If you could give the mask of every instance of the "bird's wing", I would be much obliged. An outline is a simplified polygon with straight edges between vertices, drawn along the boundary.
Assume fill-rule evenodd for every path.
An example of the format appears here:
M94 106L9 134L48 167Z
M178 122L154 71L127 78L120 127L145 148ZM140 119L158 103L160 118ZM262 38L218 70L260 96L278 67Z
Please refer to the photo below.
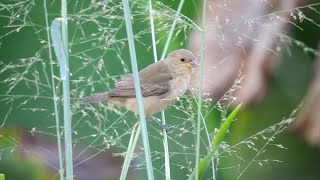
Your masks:
M139 72L140 83L141 87L142 95L143 97L154 96L159 96L166 93L170 91L170 84L169 82L172 78L172 76L165 64L161 61L158 62L150 65L144 69ZM131 74L123 77L119 80L116 83L116 87L113 91L109 92L109 96L114 97L135 97L136 95L135 91L133 75Z

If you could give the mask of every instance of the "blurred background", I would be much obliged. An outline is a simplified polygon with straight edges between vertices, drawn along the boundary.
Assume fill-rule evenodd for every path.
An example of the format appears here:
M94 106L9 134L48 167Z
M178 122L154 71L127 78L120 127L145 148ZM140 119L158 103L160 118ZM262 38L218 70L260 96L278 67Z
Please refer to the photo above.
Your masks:
M320 100L319 75L320 1L277 0L263 1L216 1L210 0L207 7L206 43L204 88L206 100L203 111L208 128L212 136L235 104L242 103L243 107L232 126L216 160L217 166L217 179L293 179L315 180L320 178L319 166L320 118L317 111ZM59 128L62 133L62 88L56 56L54 55L53 73L50 68L46 20L47 16L50 25L53 19L60 16L60 1L47 1L48 14L44 9L44 1L36 0L3 0L0 4L0 172L6 175L6 179L58 179L59 164L56 129L52 88L56 89L58 96L58 116L60 120ZM132 113L106 103L102 103L85 106L79 103L80 99L97 92L109 91L121 74L131 73L131 68L121 1L101 0L70 0L68 3L70 60L74 159L75 179L118 179L132 129L137 120ZM192 97L186 97L166 111L167 123L175 128L169 136L169 145L172 179L185 179L194 167L196 115L196 104ZM199 55L200 48L202 1L188 0L184 4L176 26L174 36L169 48L169 52L179 48L187 48ZM153 63L151 34L147 1L130 1L139 69ZM153 2L158 58L160 58L180 0L162 0ZM152 157L156 179L165 179L162 135L156 125L148 121L148 127L151 145ZM142 141L139 140L128 179L140 179L146 177L143 156ZM191 84L193 92L196 96L200 76L196 70ZM201 148L202 156L206 154L208 146L204 134ZM55 87L52 86L51 77L54 77ZM204 179L211 179L208 171Z

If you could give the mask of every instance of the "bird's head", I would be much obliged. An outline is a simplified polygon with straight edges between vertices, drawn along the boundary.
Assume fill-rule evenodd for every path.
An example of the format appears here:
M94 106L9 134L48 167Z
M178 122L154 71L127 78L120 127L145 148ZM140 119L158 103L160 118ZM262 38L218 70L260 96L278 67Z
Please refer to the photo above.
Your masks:
M180 49L172 52L168 55L168 60L169 58L171 62L174 67L181 69L189 69L196 68L197 65L196 64L195 57L191 51L184 49Z

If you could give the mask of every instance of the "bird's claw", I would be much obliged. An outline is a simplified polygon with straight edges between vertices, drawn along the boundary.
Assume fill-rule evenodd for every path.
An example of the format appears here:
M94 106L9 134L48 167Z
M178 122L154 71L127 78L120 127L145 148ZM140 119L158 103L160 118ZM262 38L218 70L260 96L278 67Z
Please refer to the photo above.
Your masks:
M155 117L152 117L152 119L161 129L166 131L166 134L170 134L172 131L172 129L168 126L166 124L162 124L161 122L162 121Z
M169 126L165 124L161 124L159 127L164 130L165 130L167 134L170 134L172 132L172 128L169 127Z

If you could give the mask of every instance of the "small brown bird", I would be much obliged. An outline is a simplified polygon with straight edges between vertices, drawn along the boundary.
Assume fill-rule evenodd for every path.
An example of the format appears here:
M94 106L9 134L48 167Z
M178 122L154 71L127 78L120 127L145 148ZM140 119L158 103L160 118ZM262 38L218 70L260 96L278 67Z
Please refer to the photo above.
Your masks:
M176 101L180 96L184 95L189 87L192 69L196 67L195 58L191 51L184 49L179 49L169 54L167 58L161 61L159 61L150 65L139 72L139 76L144 107L144 111L147 118L151 118L161 127L167 129L167 125L161 125L158 119L152 116L152 115L165 109ZM109 92L98 93L83 99L82 102L87 103L105 101L111 102L116 105L124 107L138 115L138 106L137 104L133 75L129 74L124 76L115 83L115 89Z

